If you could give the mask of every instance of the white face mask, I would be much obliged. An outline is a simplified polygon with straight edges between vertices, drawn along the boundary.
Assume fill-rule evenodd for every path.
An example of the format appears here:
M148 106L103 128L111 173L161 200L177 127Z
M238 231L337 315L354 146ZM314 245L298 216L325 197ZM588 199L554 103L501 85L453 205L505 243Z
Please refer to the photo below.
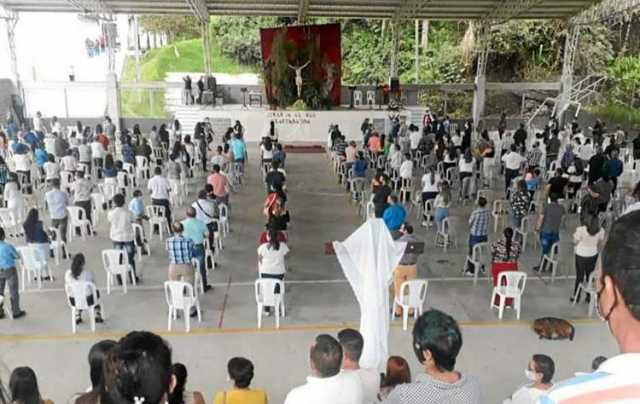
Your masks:
M537 373L532 371L528 369L525 369L524 372L527 379L535 382L536 380L537 382L537 376L536 378Z

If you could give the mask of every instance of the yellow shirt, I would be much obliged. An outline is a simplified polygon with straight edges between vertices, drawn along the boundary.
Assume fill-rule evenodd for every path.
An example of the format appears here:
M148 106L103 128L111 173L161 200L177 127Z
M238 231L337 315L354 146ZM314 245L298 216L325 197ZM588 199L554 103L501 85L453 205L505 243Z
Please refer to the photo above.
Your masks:
M262 390L244 389L233 389L228 391L217 393L214 399L214 404L268 404L266 392Z

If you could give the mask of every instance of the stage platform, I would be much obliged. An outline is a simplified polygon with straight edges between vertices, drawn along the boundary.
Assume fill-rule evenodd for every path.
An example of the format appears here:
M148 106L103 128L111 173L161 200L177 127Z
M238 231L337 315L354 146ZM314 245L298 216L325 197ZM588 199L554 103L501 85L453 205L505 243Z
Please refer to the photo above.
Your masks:
M349 109L347 105L330 110L314 111L303 111L271 110L267 108L254 106L249 107L234 104L221 106L183 105L172 105L170 109L183 126L183 133L190 134L197 122L210 118L216 134L221 134L238 119L245 128L245 140L249 142L259 141L267 132L271 120L275 121L279 137L284 142L312 142L326 144L328 137L328 129L331 124L338 124L342 133L350 140L361 140L361 134L360 127L365 118L370 118L377 130L384 133L389 130L389 116L390 110L366 107ZM423 112L423 107L409 107L400 111L400 116L420 126Z

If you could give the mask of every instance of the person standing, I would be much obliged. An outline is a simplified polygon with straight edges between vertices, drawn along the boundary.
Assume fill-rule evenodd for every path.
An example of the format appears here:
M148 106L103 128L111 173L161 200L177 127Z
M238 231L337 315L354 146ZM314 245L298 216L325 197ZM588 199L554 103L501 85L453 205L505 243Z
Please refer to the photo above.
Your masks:
M149 181L147 187L151 195L152 205L164 206L165 212L165 216L167 219L168 223L172 223L170 200L171 183L162 175L162 167L156 167L154 171L154 176Z
M404 282L415 279L417 276L417 267L418 255L414 253L405 251L393 273L394 298L398 298L400 295L401 286ZM419 241L415 236L413 227L408 223L404 223L401 227L399 232L400 236L397 241L409 243L414 243ZM399 317L402 315L401 306L395 306L395 315ZM409 315L413 315L413 310L410 310Z
M60 232L62 240L66 242L67 240L67 229L68 223L67 206L69 206L69 195L65 192L60 190L60 183L59 179L54 179L50 182L52 189L45 194L45 200L48 208L49 216L52 222L52 227L57 228Z
M113 198L113 202L116 207L108 213L107 218L111 224L110 231L110 238L115 249L125 250L128 257L128 261L132 268L137 281L135 257L135 236L132 224L135 220L132 213L125 206L125 197L121 194L116 194Z
M384 212L388 206L388 199L392 192L391 188L387 184L388 178L385 174L381 174L377 180L379 185L376 190L374 194L372 202L373 202L375 209L375 218L382 218Z
M244 173L244 165L247 154L246 144L244 142L240 134L236 134L230 143L230 147L232 151L234 158L234 162L239 165L240 173Z
M220 166L214 164L213 168L213 172L207 179L207 183L213 187L213 195L215 196L215 200L218 205L222 203L229 207L229 193L228 195L229 183L227 177L221 174Z
M6 284L9 289L13 320L26 316L26 312L20 309L19 292L19 284L16 266L16 260L20 258L18 253L14 246L6 242L4 229L0 228L0 298L0 319L4 319L5 315L3 304Z
M594 271L598 257L599 247L605 240L605 230L601 228L598 216L593 214L589 214L582 217L582 225L577 228L573 236L573 240L575 245L575 258L576 278L573 293L571 299L572 302L580 302L580 295L576 293L579 285L588 281L591 274ZM590 296L588 293L586 297L586 302L589 303Z
M542 249L542 257L550 253L552 246L560 240L559 235L562 218L565 213L564 207L558 203L559 195L554 193L549 195L550 203L545 208L543 213L540 216L536 227L536 231L540 232L540 241ZM546 269L539 265L533 268L536 271L545 272Z
M517 147L514 143L511 147L509 152L503 156L501 160L504 164L505 168L505 193L508 195L512 180L518 177L525 158L520 155L517 151Z
M473 253L473 248L476 244L488 241L489 224L491 215L490 211L486 208L487 202L486 198L482 197L479 197L477 203L478 207L471 213L468 223L470 227L469 244L469 255ZM468 265L464 274L467 276L473 276L474 272L473 266Z
M527 185L525 180L521 180L517 182L517 190L512 195L510 201L512 208L512 223L515 229L520 229L522 220L527 214L529 206L529 198L527 190Z
M199 268L203 283L204 291L205 293L213 287L208 282L204 253L204 238L210 234L206 224L196 218L196 211L193 207L189 207L186 211L187 218L182 221L184 238L185 237L193 242L193 254L192 258L196 258L198 260Z
M78 171L76 174L76 179L72 185L72 190L74 198L74 202L76 206L80 207L84 210L85 214L85 219L88 219L91 224L92 222L92 213L91 194L93 187L92 182L85 177L85 171Z

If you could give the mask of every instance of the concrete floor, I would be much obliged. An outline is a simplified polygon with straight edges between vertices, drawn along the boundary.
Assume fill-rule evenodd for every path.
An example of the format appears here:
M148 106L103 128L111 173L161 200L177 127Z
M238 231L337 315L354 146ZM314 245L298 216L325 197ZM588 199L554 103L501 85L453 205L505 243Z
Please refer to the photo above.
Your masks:
M203 323L192 322L192 333L186 335L180 319L174 326L174 331L166 332L166 313L162 285L166 277L167 260L163 245L156 239L152 245L152 255L142 260L143 284L123 295L119 288L102 298L107 321L93 335L84 323L76 336L71 334L69 310L65 302L62 279L69 262L64 262L55 269L57 279L40 290L30 289L22 294L22 304L29 316L21 321L0 320L0 360L9 368L26 364L36 369L43 394L59 403L66 402L72 394L85 388L89 383L86 355L92 343L103 338L115 338L132 329L153 330L167 337L173 346L175 360L184 362L190 370L190 388L203 391L207 398L226 385L226 361L232 356L246 356L256 363L255 386L266 388L272 403L280 403L291 388L303 382L308 372L308 346L318 332L334 333L346 325L357 326L360 311L335 257L323 255L324 241L345 239L362 221L332 174L326 156L322 154L290 154L287 163L290 211L292 218L287 297L287 317L281 321L281 330L274 330L274 318L265 318L263 330L257 330L253 283L256 277L256 242L264 222L261 211L264 194L255 160L247 169L247 182L232 199L231 235L226 239L219 267L212 275L215 290L200 297L204 313ZM466 225L458 225L459 247L444 253L433 245L433 231L418 226L418 236L427 241L427 251L419 263L419 276L430 280L427 306L446 311L462 323L464 342L458 368L479 378L483 388L483 403L499 402L525 381L523 370L531 353L547 353L556 360L558 380L586 370L595 355L614 355L616 347L605 326L596 320L587 320L587 307L583 304L572 306L569 301L573 269L569 229L573 230L576 222L569 220L562 234L562 255L559 276L554 283L536 276L528 269L539 260L539 251L529 247L521 260L521 267L530 274L523 300L522 320L514 322L515 314L507 309L504 321L498 321L496 312L489 309L491 286L485 278L474 286L472 280L460 276L466 253ZM578 320L576 341L541 342L530 329L530 320L548 315ZM72 252L84 252L101 288L106 283L99 256L100 249L111 248L104 219L98 228L99 235L84 242L76 238L70 245ZM408 359L415 374L420 369L410 347L410 332L404 332L396 321L390 335L390 353L401 355ZM452 216L460 217L459 223L465 223L471 206L452 208ZM286 364L273 373L273 362ZM178 209L178 216L183 217L184 209Z

